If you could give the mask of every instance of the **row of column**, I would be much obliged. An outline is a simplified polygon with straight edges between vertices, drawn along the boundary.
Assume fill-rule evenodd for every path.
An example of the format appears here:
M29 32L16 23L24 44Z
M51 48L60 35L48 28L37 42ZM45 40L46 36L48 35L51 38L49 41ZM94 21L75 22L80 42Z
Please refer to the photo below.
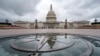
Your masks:
M38 29L38 23L36 18L35 23L35 29ZM67 18L65 21L64 29L65 29L69 28L67 26Z

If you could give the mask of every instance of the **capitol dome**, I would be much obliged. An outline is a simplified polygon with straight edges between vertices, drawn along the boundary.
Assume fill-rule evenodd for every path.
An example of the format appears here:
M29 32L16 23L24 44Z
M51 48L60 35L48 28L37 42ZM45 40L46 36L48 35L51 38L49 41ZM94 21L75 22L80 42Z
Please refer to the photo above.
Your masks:
M56 17L56 16L53 10L50 10L47 15L47 17Z
M50 7L50 10L47 15L46 20L46 21L53 22L51 21L56 21L56 15L52 8L52 4Z

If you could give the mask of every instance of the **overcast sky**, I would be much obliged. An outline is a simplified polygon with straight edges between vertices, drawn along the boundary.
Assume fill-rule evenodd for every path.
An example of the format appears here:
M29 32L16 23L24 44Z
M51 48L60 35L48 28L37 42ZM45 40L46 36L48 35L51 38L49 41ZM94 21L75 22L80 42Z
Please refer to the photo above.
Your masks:
M37 19L40 21L45 21L47 13L48 13L50 6L51 3L53 5L53 9L55 12L57 16L57 20L60 21L65 21L63 20L68 19L68 21L72 21L83 20L93 20L94 18L98 18L99 21L100 17L100 0L0 0L0 19L4 19L15 20L20 20L29 21L33 22L36 18Z

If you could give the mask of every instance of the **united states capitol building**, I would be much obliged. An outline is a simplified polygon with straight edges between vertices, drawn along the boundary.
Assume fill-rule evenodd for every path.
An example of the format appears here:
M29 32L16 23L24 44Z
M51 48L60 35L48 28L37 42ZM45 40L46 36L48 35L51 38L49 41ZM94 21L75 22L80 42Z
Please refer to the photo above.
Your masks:
M46 22L38 22L40 21L36 19L35 22L32 23L28 22L17 21L13 23L14 25L27 28L30 29L38 29L36 28L41 29L64 29L77 27L77 23L74 24L66 21L68 20L66 18L64 22L58 22L57 19L55 12L54 13L52 5L50 5L50 9L47 14L46 18ZM89 23L87 21L86 23L82 23L78 24L78 26L81 25L88 25ZM76 24L76 25L75 26L75 24Z

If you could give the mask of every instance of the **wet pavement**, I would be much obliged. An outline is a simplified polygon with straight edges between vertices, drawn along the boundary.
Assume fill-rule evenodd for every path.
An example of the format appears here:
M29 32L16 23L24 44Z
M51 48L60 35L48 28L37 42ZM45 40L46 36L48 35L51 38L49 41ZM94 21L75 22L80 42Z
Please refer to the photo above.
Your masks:
M7 29L9 30L5 29L7 30L1 30L0 33L0 37L14 36L17 35L32 34L36 34L47 33L60 33L65 34L63 33L70 34L75 34L82 35L95 36L100 37L100 33L99 35L100 31L100 29ZM97 39L98 39L98 38L97 37Z
M3 39L5 41L1 41L0 44L0 53L3 53L1 54L0 55L1 56L5 56L3 55L7 56L5 55L14 56L29 56L27 55L34 53L32 54L39 55L41 54L41 56L67 56L65 55L70 56L87 56L85 55L90 56L94 48L96 48L92 43L86 40L81 38L83 36L78 37L75 35L76 36L72 35L66 35L68 36L64 35L57 35L56 38L57 38L56 41L54 37L56 36L52 36L51 35L51 34L47 37L51 38L45 43L46 42L44 40L45 45L41 48L40 47L40 51L43 50L41 51L45 51L49 50L50 52L37 53L35 52L26 52L14 49L11 47L11 44L14 43L14 45L18 46L16 47L20 47L19 50L21 47L25 48L29 48L27 47L35 49L33 48L35 47L39 44L34 42L36 36L36 38L38 39L35 40L40 39L38 38L37 38L38 36L41 38L42 38L41 34L40 37L39 35L35 35L26 36L12 37L7 38ZM91 56L96 56L100 55L99 53L97 53L96 49L93 53L94 53L94 55ZM71 45L70 47L62 49L61 47L66 47L64 46L68 45L66 46ZM72 46L71 44L72 42L73 44L72 39L74 40L74 44ZM95 52L98 54L98 55L95 55ZM57 50L57 49L61 48L60 49L62 50ZM56 50L57 51L53 51L51 50L55 50L56 48ZM54 38L52 39L51 37L52 37ZM98 51L100 51L99 49ZM16 41L13 41L14 40ZM31 41L32 40L34 41ZM34 45L35 44L37 45Z

